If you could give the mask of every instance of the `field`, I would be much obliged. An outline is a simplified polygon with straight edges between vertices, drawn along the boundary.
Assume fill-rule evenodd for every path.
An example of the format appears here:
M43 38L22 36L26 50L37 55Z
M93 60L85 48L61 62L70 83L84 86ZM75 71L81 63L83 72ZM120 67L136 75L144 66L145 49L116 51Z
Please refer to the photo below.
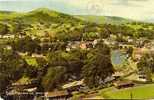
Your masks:
M27 56L25 57L24 57L26 62L27 62L28 65L34 66L38 66L38 64L36 60L36 58L31 57Z
M118 90L115 88L114 87L101 90L100 93L101 96L106 98L109 99L132 99L130 98L135 99L150 99L154 98L154 84L147 84L149 85L145 85L131 88Z

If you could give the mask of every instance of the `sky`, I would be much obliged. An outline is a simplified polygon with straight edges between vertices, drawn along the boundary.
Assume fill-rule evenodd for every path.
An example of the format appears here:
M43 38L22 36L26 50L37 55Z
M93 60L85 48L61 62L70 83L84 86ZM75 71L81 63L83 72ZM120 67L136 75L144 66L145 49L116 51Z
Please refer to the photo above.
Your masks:
M138 20L154 20L154 0L0 0L0 10L16 11L21 12L25 12L30 11L34 9L41 8L48 8L62 12L75 15L97 15L112 16L116 16L133 19Z

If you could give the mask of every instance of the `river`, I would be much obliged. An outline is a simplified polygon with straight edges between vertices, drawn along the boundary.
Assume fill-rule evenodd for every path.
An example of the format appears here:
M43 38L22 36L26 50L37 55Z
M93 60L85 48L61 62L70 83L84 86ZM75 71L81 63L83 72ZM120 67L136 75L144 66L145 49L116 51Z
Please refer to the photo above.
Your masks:
M111 53L111 60L113 65L118 65L123 63L127 58L126 54L125 54L119 50L113 50Z

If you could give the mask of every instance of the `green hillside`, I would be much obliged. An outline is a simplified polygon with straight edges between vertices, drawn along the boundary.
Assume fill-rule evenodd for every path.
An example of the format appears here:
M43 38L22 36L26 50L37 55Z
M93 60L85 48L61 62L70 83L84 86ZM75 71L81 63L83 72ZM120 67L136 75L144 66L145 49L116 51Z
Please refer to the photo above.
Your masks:
M10 11L0 11L0 21L3 20L9 20L20 16L24 14L23 13L19 13Z
M49 36L56 37L53 35L59 35L63 37L63 35L68 34L74 34L72 33L74 30L83 29L83 25L87 25L86 22L85 22L80 19L78 19L73 16L59 12L58 12L44 8L40 8L26 13L6 12L4 14L4 10L1 14L0 12L0 20L1 26L0 26L2 29L9 28L7 29L11 32L4 32L3 30L2 34L3 32L6 34L10 33L15 34L21 33L21 32L27 35L35 36L40 37L44 36L46 34ZM68 35L66 35L66 39L67 38ZM58 34L59 33L61 34Z
M60 23L65 22L65 23L68 22L72 22L70 21L74 22L75 20L76 22L80 21L75 18L69 15L58 12L44 8L40 8L38 9L37 9L33 11L27 13L22 16L16 18L18 18L22 19L22 20L30 23L37 22L37 23L42 21L46 23L53 22L57 23L62 22Z
M101 16L87 15L80 15L75 17L77 17L77 18L90 22L92 22L100 24L105 24L103 23L110 24L122 24L130 22L132 22L132 20L127 19L119 17L111 16Z
M91 22L99 24L121 24L125 23L132 22L132 20L119 17L111 16L102 16L86 15L82 15L72 16L62 13L56 11L50 10L46 8L41 8L37 9L33 11L26 13L20 13L8 11L0 11L0 20L6 20L6 19L8 20L21 19L26 22L28 23L29 21L30 23L44 21L48 22L52 21L61 22L67 23L65 22L75 22L73 21L77 22L82 20L87 22Z

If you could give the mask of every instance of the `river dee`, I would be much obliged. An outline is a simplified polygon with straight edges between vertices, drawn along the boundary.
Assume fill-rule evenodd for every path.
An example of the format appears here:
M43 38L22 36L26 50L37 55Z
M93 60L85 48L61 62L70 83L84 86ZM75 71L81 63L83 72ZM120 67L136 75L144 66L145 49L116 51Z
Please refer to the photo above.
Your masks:
M127 58L126 54L125 54L118 50L115 50L111 52L111 58L112 64L116 65L121 64L127 59Z

